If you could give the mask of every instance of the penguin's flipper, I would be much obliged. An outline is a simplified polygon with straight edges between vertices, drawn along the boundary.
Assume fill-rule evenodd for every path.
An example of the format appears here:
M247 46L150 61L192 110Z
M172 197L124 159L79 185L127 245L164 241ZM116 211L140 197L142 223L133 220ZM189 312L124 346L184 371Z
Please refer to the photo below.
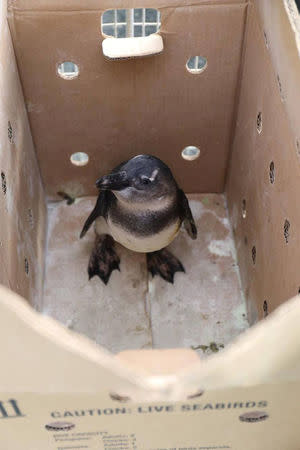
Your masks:
M110 196L113 195L108 191L101 191L98 196L96 204L93 210L90 215L86 221L80 234L80 238L84 237L84 236L94 221L100 216L101 216L105 217L110 200Z
M185 272L184 268L180 261L170 252L165 248L158 251L147 253L147 263L148 271L154 276L157 274L161 276L165 280L171 283L175 282L174 281L174 274L177 272Z
M180 210L180 217L183 222L185 228L187 232L192 239L196 239L197 237L197 229L195 223L189 204L187 197L181 189L178 189L178 199Z
M120 261L119 257L115 251L114 246L114 241L112 237L106 234L107 235L96 236L95 242L90 258L88 267L88 271L89 279L96 275L103 281L105 285L108 283L112 271L116 269L120 271L119 265Z

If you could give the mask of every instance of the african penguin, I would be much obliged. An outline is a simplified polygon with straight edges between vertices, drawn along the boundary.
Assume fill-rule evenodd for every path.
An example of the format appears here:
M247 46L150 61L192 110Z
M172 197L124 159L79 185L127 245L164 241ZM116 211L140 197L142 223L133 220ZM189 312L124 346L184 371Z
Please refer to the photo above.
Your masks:
M86 221L80 235L80 239L84 236L91 225L95 220L96 241L90 259L88 269L89 279L97 274L106 285L112 271L119 268L120 260L114 249L114 240L131 250L147 254L147 266L152 275L158 274L167 281L173 283L175 271L185 271L180 261L176 258L165 248L174 239L183 223L190 237L196 239L197 231L187 198L184 193L178 186L168 166L159 159L150 155L138 155L114 168L109 175L104 176L97 180L96 185L100 191L95 207Z

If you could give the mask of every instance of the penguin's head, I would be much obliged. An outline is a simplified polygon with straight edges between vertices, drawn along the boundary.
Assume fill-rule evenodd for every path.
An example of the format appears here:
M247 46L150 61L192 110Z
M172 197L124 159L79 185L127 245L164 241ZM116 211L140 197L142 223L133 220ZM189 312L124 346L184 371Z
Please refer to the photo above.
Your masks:
M163 205L169 200L171 201L176 195L177 190L177 186L169 167L159 159L150 155L139 155L131 159L121 166L120 170L114 170L108 175L97 180L96 185L100 190L111 190L119 200L133 206L150 204L154 206L155 203Z

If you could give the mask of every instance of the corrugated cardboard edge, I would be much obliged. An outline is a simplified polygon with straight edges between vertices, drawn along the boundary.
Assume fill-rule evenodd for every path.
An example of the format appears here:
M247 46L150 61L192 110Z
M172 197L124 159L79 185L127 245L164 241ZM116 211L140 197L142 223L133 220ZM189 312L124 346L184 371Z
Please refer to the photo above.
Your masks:
M8 6L9 10L22 11L77 11L82 9L82 0L70 0L66 2L61 2L61 0L39 0L38 2L35 0L8 0ZM102 0L101 3L97 0L90 0L85 6L85 10L104 10L113 8L117 9L128 8L164 8L170 6L170 0L144 0L141 5L140 0L120 0L113 2L110 0ZM176 0L176 1L172 0L172 7L180 7L198 5L209 5L214 6L230 4L246 3L249 1L247 0Z

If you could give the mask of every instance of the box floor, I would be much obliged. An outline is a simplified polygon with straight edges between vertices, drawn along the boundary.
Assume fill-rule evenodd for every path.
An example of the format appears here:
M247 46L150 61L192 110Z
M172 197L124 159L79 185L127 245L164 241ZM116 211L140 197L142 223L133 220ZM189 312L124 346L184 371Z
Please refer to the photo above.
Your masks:
M97 276L88 281L87 266L94 239L94 229L90 230L83 240L79 240L79 236L83 223L95 204L95 197L78 199L71 205L61 202L49 204L48 245L45 280L45 285L42 312L55 318L70 328L91 338L114 353L127 349L154 348L196 347L200 355L207 355L213 350L220 349L248 327L245 302L242 294L234 245L227 213L225 196L216 194L189 194L190 205L198 228L198 237L196 241L191 240L183 228L169 248L183 263L186 273L176 273L174 284L169 284L157 276L153 278L147 271L145 255L132 252L117 244L116 249L121 259L120 272L114 270L109 283L106 287Z

